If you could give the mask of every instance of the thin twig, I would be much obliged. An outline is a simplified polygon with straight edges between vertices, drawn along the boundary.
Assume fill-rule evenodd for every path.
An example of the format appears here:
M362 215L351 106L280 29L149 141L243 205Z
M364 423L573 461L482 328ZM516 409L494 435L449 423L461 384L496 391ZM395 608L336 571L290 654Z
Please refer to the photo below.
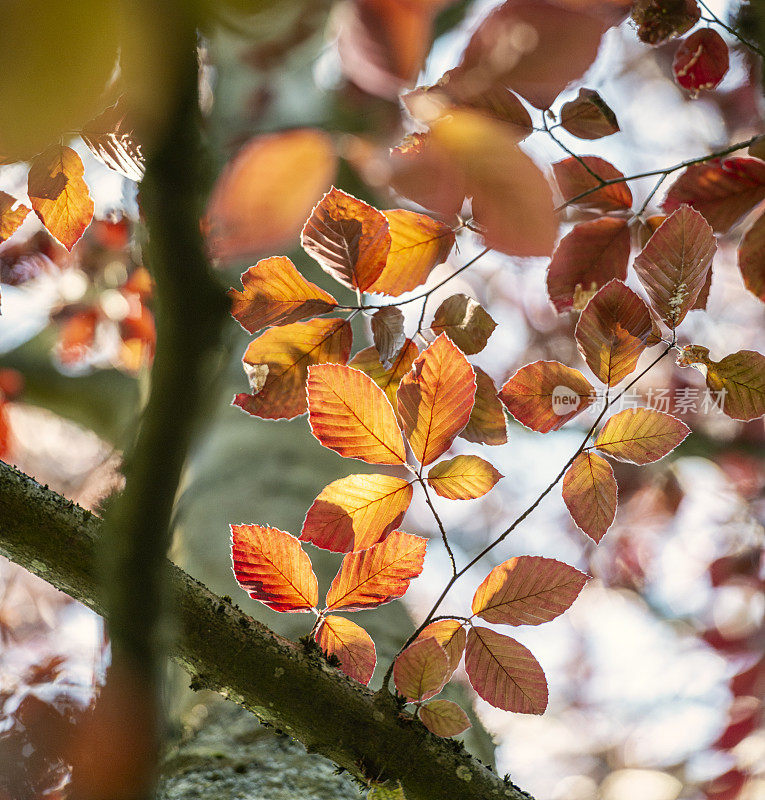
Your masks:
M714 14L714 13L702 0L698 0L698 4L710 15L712 21L717 24L733 36L746 47L761 57L765 59L765 54L761 48L752 42L743 37L739 32L727 24Z
M427 505L428 505L433 515L441 534L443 542L449 556L452 566L453 576L457 576L457 570L455 558L447 537L445 528L437 512L431 499L427 483L420 474L418 477L418 481L422 487Z

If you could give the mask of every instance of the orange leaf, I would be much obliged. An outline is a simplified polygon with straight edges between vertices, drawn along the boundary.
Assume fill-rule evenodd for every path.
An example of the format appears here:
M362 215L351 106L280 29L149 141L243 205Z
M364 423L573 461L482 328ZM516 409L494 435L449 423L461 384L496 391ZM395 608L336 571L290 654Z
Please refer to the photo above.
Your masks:
M716 248L716 242L711 228L700 213L684 204L669 216L658 228L634 262L635 269L646 290L652 304L666 324L671 328L677 327L694 304L705 283Z
M642 465L656 461L667 455L689 435L690 429L682 422L669 414L646 408L638 408L625 410L612 416L602 428L595 442L595 448L619 460Z
M538 432L545 433L559 428L586 408L596 399L593 388L580 372L555 361L538 361L520 368L504 385L498 396L512 415L522 424Z
M440 699L429 702L419 708L419 718L428 729L436 735L443 737L450 737L458 734L471 727L468 717L462 708L452 701Z
M233 570L239 584L254 599L277 611L288 612L304 612L316 607L318 600L318 584L308 556L301 547L299 542L292 534L263 525L231 525Z
M93 216L94 206L84 179L84 168L78 154L67 146L52 146L32 161L28 176L28 192L32 207L48 231L70 251L88 226Z
M418 640L429 638L433 638L445 649L449 662L449 678L459 666L466 644L466 631L462 624L456 620L445 619L431 623L425 627L418 637Z
M652 320L645 302L621 281L612 280L597 292L582 311L575 333L578 347L588 365L597 378L609 386L614 386L634 371L652 328Z
M562 497L574 521L580 529L598 544L614 521L617 505L617 486L611 465L604 459L591 452L585 452L578 455L564 476L562 487Z
M292 262L287 257L272 257L260 261L242 274L243 292L231 288L227 294L232 300L231 314L244 329L251 333L272 325L284 325L331 311L338 304L334 298L315 284L308 281L299 273Z
M449 675L449 661L445 650L433 637L417 640L403 651L395 661L393 673L394 681L398 692L410 701L426 700L437 694L443 687Z
M373 608L403 596L407 590L411 580L422 572L427 540L416 536L397 531L390 534L385 540L365 550L349 553L343 559L341 567L334 579L327 595L326 602L328 610L358 611Z
M632 207L632 194L626 183L622 182L600 188L599 178L603 181L623 179L624 175L608 162L596 156L585 156L580 159L571 157L553 164L553 171L564 202L584 208L588 208L604 211L621 211ZM584 192L588 192L587 196L576 199Z
M477 386L474 405L467 425L460 433L459 437L471 442L489 445L500 445L507 443L507 435L506 422L502 404L497 395L497 390L490 376L479 367L472 365L476 376Z
M496 323L477 301L461 293L448 298L440 305L435 314L431 329L435 334L446 333L453 342L467 355L475 354L484 349L490 336L496 327Z
M305 251L317 260L322 268L345 286L366 291L382 273L391 245L388 222L382 213L360 200L333 187L314 208L301 233L301 243Z
M381 362L380 354L375 347L370 347L358 352L347 365L360 370L369 376L385 393L392 406L395 408L397 391L403 377L410 369L419 352L417 347L411 339L407 339L398 354L387 369Z
M396 527L400 524L411 501L413 492L411 484L400 478L387 475L363 475L350 475L333 482L324 488L307 512L300 538L324 549L340 552L363 550L381 541Z
M548 697L547 683L543 670L529 650L513 639L483 627L472 627L468 634L466 653L466 670L471 684L478 694L493 706L504 710L522 713L542 714L546 708Z
M396 296L400 295L425 283L433 268L437 265L445 262L454 244L455 236L450 227L425 215L401 209L382 212L388 222L391 239L390 249L384 269L367 291Z
M13 209L14 204L17 202L15 198L5 192L0 191L0 243L5 241L20 227L30 210L22 204Z
M397 393L398 409L405 433L415 456L423 466L428 465L449 449L454 439L468 422L474 401L476 386L475 373L465 357L446 335L442 334L414 361L412 370L403 379Z
M489 622L513 625L537 625L551 620L563 613L576 599L587 580L587 576L569 565L553 559L533 556L519 556L508 560L494 568L476 590L472 604L472 613Z
M247 142L223 171L212 192L204 225L212 255L225 261L232 261L280 249L292 243L317 200L330 184L335 174L337 161L332 141L326 133L316 129L303 129L269 134L256 137Z
M503 476L488 462L478 456L468 455L459 455L454 458L434 465L429 471L427 481L437 494L448 499L457 500L475 499L482 496L492 489Z
M765 303L765 213L757 218L741 240L738 251L738 264L743 278L744 284L748 290Z
M357 458L372 464L403 464L406 460L406 452L394 411L384 393L365 373L353 368L336 365L325 364L310 368L307 386L309 417L312 432L321 444L345 457Z
M620 129L615 115L611 108L606 104L597 92L586 88L581 88L577 98L564 104L561 109L560 114L561 125L569 133L579 138L588 140L597 139L617 133Z
M406 340L404 329L404 316L400 309L394 305L379 309L372 317L371 323L374 345L379 354L379 359L385 367L389 367L392 361L398 353Z
M582 309L592 294L612 279L626 280L630 249L630 234L627 222L619 218L603 217L598 219L578 224L558 244L548 268L547 287L550 299L558 312Z
M325 617L315 636L317 643L327 655L334 655L340 660L340 669L347 675L363 684L368 684L374 672L376 661L376 654L373 640L363 628L350 620L336 615L330 615Z

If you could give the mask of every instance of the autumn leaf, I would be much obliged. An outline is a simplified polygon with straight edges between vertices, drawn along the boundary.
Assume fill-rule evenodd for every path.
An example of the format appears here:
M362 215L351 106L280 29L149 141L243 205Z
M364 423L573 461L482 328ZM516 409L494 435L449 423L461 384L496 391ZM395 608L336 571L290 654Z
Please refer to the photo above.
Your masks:
M383 541L364 550L348 553L343 559L341 567L330 587L326 600L327 610L357 611L373 608L403 596L408 589L410 581L421 573L427 543L426 539L395 530Z
M89 225L93 217L94 205L84 179L84 167L78 154L71 148L64 146L52 146L32 160L28 176L28 193L33 210L50 233L70 251Z
M358 352L347 365L365 373L383 390L394 409L396 405L396 396L399 385L404 376L410 369L419 352L418 348L411 339L407 339L398 353L393 359L388 368L383 364L379 353L375 347L370 347Z
M0 243L4 242L20 227L30 210L29 208L20 203L15 209L13 206L18 202L15 198L6 192L0 191Z
M553 254L547 273L547 288L550 299L558 312L582 309L593 293L613 279L626 280L630 249L630 234L627 221L611 217L602 217L598 219L578 224L560 241Z
M454 439L468 422L473 405L476 387L475 375L466 358L445 334L441 334L414 362L412 369L403 379L397 392L398 410L404 432L415 456L423 466L427 466L449 449Z
M677 327L695 303L704 286L716 247L716 243L712 230L701 214L684 204L662 223L635 260L634 267L645 288L651 303L666 324L673 329Z
M722 160L716 159L705 163L688 166L671 186L661 207L668 215L685 203L701 213L716 233L725 233L744 215L765 198L765 163L757 158L733 157Z
M412 498L412 485L405 480L394 476L378 474L349 475L331 483L323 489L307 512L300 538L322 548L337 552L347 552L365 549L381 541L400 524Z
M512 625L537 625L552 620L570 607L587 581L587 576L570 566L554 559L532 556L519 556L508 560L494 568L476 590L472 604L472 613L488 622Z
M468 717L462 708L450 700L437 699L422 705L419 710L419 717L423 724L435 735L443 737L449 737L459 734L471 727Z
M746 288L763 302L765 302L765 214L762 214L752 225L741 240L738 250L738 264Z
M417 639L397 657L394 665L393 676L396 687L399 693L410 701L426 700L437 694L443 687L449 675L449 665L446 650L433 638Z
M437 494L448 499L459 500L475 499L482 496L492 489L503 476L488 462L478 456L466 455L459 455L452 459L440 462L432 467L428 474L427 481Z
M316 642L327 655L337 657L340 663L340 668L346 675L367 686L373 675L376 663L376 653L373 640L365 630L354 622L338 615L328 615L324 619L315 635Z
M307 408L305 385L309 366L322 363L346 363L350 354L352 335L350 324L343 319L316 319L269 329L251 343L245 353L243 360L246 372L265 373L261 386L251 394L241 393L234 398L233 404L254 416L269 419L291 419L306 412Z
M329 364L310 367L307 385L309 417L312 433L321 444L345 457L357 458L372 464L403 464L406 460L406 453L402 436L398 426L395 413L384 393L365 373L353 368Z
M497 395L497 390L491 377L479 367L472 365L475 373L477 385L474 405L467 424L458 436L470 442L491 445L499 445L507 443L507 427L502 404Z
M318 600L318 584L308 556L293 535L264 525L231 525L233 571L239 584L250 596L277 611L288 612L304 612L316 607Z
M645 302L621 281L612 280L597 292L582 312L576 327L575 336L579 350L595 376L609 387L619 383L636 368L639 357L646 347L646 342L652 330L652 320Z
M622 211L630 209L632 205L632 193L625 182L619 182L598 188L602 182L614 180L621 181L625 176L610 163L596 156L584 156L580 158L571 157L551 165L563 200L567 204L602 211Z
M514 639L483 627L471 627L468 634L465 665L470 683L479 695L493 706L508 711L523 713L542 714L546 708L548 697L547 683L543 670L529 650Z
M719 84L729 68L729 53L727 45L720 35L713 28L701 28L682 41L675 54L673 62L673 70L676 82L683 88L693 92L713 89Z
M576 457L564 477L562 487L562 496L572 518L579 528L598 544L615 520L617 503L617 486L611 465L604 459L591 452L583 452Z
M456 620L444 619L431 623L425 627L419 635L418 639L434 638L444 649L449 661L449 679L458 667L463 655L466 644L466 631L462 624Z
M615 115L611 108L606 104L597 92L586 88L581 88L577 98L564 104L561 108L560 115L560 124L569 133L579 138L589 140L597 139L617 133L620 129Z
M96 158L108 167L129 179L137 182L142 180L145 170L145 160L141 144L137 140L135 132L127 117L127 106L123 96L117 101L85 125L80 132L80 137Z
M380 212L362 201L333 187L314 208L301 233L301 243L305 251L317 260L321 267L345 286L366 291L377 279L384 269L391 244L388 221Z
M556 361L538 361L520 368L504 385L499 392L499 398L516 420L528 428L543 433L559 429L568 421L587 408L595 399L594 389L579 371L568 367Z
M445 300L438 308L430 329L437 334L444 333L468 356L479 352L484 349L490 336L496 327L496 323L477 301L462 294L457 294Z
M638 27L637 33L640 40L651 45L658 45L670 39L683 34L689 30L700 20L701 10L696 0L677 0L670 2L663 0L639 0L632 5L632 19Z
M455 234L449 226L426 215L402 209L381 212L388 221L391 244L383 271L367 291L394 296L398 296L425 283L434 267L446 261L455 241Z
M669 414L652 409L636 408L622 411L612 416L602 428L595 441L594 445L598 450L619 460L642 465L656 461L667 455L687 437L690 431L687 425Z
M286 325L308 317L318 316L332 310L338 302L329 294L303 277L287 257L272 257L260 261L242 274L243 292L230 288L228 295L232 301L231 314L250 334L270 325Z
M393 360L400 350L406 340L404 329L404 315L397 306L387 306L376 311L371 320L371 327L373 335L374 346L384 367L389 368Z
M248 141L224 169L211 194L203 226L212 255L224 261L233 261L278 250L291 244L300 231L317 200L331 183L336 172L337 160L331 137L317 129L303 129L260 135Z

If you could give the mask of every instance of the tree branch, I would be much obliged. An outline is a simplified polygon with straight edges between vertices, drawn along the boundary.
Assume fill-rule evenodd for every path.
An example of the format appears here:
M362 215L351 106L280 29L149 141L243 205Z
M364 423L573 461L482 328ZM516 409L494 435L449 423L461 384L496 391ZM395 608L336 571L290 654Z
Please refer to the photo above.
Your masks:
M530 800L530 795L507 783L466 753L459 743L434 736L409 714L400 711L391 697L375 694L328 665L318 652L282 638L241 612L229 599L218 597L175 565L165 562L176 610L177 636L171 652L174 659L193 676L192 687L214 690L250 710L262 720L300 740L311 752L319 752L363 781L400 780L408 800L499 800ZM94 553L101 534L101 520L13 468L0 462L0 552L99 613L105 613L103 593L99 588Z

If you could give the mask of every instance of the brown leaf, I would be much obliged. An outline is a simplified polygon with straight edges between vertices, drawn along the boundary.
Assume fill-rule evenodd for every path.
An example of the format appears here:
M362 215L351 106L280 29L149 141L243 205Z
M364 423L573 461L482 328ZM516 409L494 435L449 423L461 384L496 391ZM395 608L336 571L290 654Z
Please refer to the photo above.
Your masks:
M598 544L614 521L617 507L617 487L612 467L606 460L591 452L585 452L578 455L564 476L562 487L563 499L574 521L580 529Z
M648 44L657 45L677 36L684 34L697 23L701 15L701 10L696 0L636 0L632 9L632 18L638 27L638 36L640 40Z
M390 368L393 360L400 350L406 340L404 329L404 316L400 309L394 305L379 309L372 317L371 323L374 345L378 352L380 361L386 369Z
M765 302L765 214L762 214L751 226L742 239L738 249L738 264L746 288L763 302Z
M690 431L687 425L671 415L653 409L643 408L625 410L613 415L602 428L595 441L594 445L598 450L619 460L642 465L659 460L667 455L687 437Z
M458 436L471 442L489 445L500 445L507 443L507 427L502 404L497 395L497 390L491 377L479 367L473 365L477 384L475 401L467 424Z
M470 727L469 719L461 707L450 700L437 699L422 705L419 710L419 716L422 722L430 731L438 736L447 737L457 735Z
M564 104L561 109L560 118L562 127L569 133L579 138L590 140L602 138L617 133L620 129L615 114L595 90L581 88L577 98Z
M444 333L467 355L475 354L484 349L490 336L496 327L496 323L477 301L462 294L456 294L442 302L435 314L430 330L437 334Z
M583 208L605 211L622 211L630 209L632 205L632 194L626 182L620 182L625 176L610 163L596 156L584 156L580 158L571 157L553 164L553 171L562 196L565 203ZM613 180L618 182L599 188L602 182Z

